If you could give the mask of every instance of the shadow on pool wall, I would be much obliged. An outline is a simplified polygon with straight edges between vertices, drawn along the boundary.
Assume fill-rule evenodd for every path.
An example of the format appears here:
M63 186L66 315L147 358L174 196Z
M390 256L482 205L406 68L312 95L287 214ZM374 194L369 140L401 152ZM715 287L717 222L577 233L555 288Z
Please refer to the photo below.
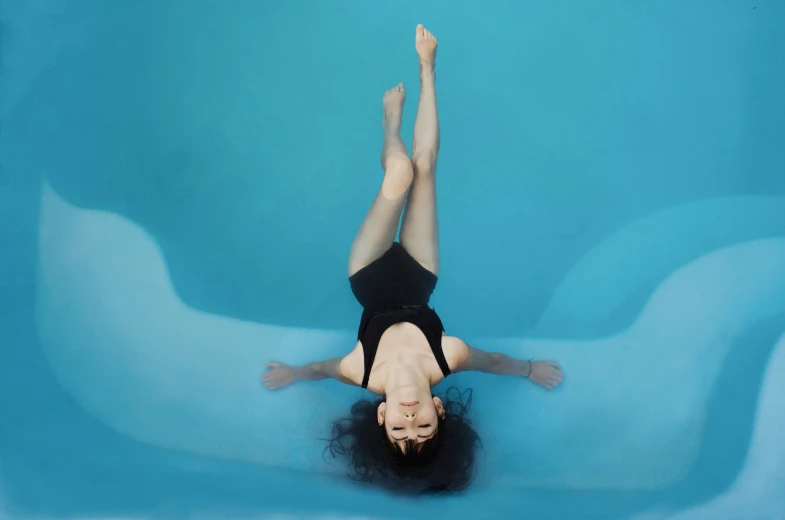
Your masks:
M320 29L321 50L301 38L291 42L289 53L314 55L309 65L290 72L291 57L246 44L255 38L281 42L289 20L306 29L330 13L277 11L271 17L250 2L230 13L206 2L189 24L171 24L184 2L156 18L128 2L118 13L92 2L74 2L70 16L63 3L40 1L29 4L49 7L40 26L15 17L14 31L29 39L4 39L4 62L19 51L5 74L0 163L0 251L11 253L0 260L0 330L3 341L0 507L18 513L77 516L120 514L165 516L218 510L366 513L376 495L327 484L329 478L272 466L226 461L143 444L115 431L134 426L94 415L105 407L128 408L144 418L146 402L131 387L101 394L101 380L109 375L134 376L132 359L113 355L134 342L174 337L176 331L151 329L123 337L121 322L84 323L79 335L69 340L67 327L48 327L44 352L36 336L35 305L54 323L88 307L72 295L111 297L112 277L90 277L79 266L97 266L114 276L100 248L117 240L80 241L86 232L119 215L144 230L144 239L161 247L163 277L172 281L179 306L210 319L249 323L217 365L234 376L281 348L315 337L325 341L313 350L332 353L354 328L357 311L344 280L346 250L377 183L377 93L400 76L379 71L370 56L384 53L414 86L407 40L394 34L413 23L414 4L386 17L383 28L357 4L341 24ZM724 54L730 68L706 66L704 83L658 97L645 88L646 67L635 68L622 80L650 97L640 112L616 104L619 118L647 125L652 135L630 138L630 123L604 118L600 130L585 123L598 114L573 111L586 95L564 87L572 63L585 57L574 49L548 49L566 55L546 67L541 58L528 63L543 108L537 109L502 90L495 99L477 99L469 94L489 90L489 83L462 76L456 54L440 53L440 92L445 124L440 191L446 268L435 301L448 327L470 338L532 337L529 347L557 340L563 349L598 344L632 326L654 294L675 273L717 250L785 237L785 177L775 138L783 120L783 101L774 95L785 80L764 58L772 53L747 34L768 35L771 49L782 8L758 2L771 10L763 22L749 20L710 56L716 58L741 41L744 53ZM485 487L439 511L477 512L495 492L498 511L515 511L516 501L525 497L530 514L605 514L604 518L625 518L654 509L681 510L713 500L731 488L749 453L762 376L785 323L783 310L771 296L772 305L739 322L717 362L717 374L709 385L700 401L706 419L686 474L657 491L538 490L531 483ZM196 425L205 411L230 419L243 411L252 381L243 380L218 397L163 402ZM66 219L47 229L39 223L40 200L52 184L53 192L90 213L72 243ZM65 280L90 282L78 293L35 282L42 269L39 244L58 242ZM317 413L305 416L309 426L276 449L306 460L299 467L317 464L316 454L301 450L326 421ZM514 142L503 152L477 134L484 121L499 123L493 133L522 136L532 150L510 163ZM377 73L360 76L348 64L344 24L371 43L358 57ZM27 77L19 63L46 58L47 51L30 43L46 28L61 57ZM439 28L441 41L461 47L462 32L493 46L484 29L461 25ZM574 355L568 377L603 379L609 368ZM586 149L559 157L554 150L573 149L575 141L557 139L560 118L573 124ZM498 222L525 222L504 245L494 243ZM688 59L674 61L670 76L700 82ZM726 80L736 73L749 84L732 87L717 81L713 95L697 96L718 74ZM345 408L354 394L340 388L325 398L330 411ZM283 402L303 402L328 392L316 387L293 391ZM253 351L259 322L279 341ZM58 373L83 378L82 396L51 376ZM599 71L623 70L628 60L586 61ZM533 409L543 411L548 397L517 390ZM582 26L582 19L557 21L562 12L550 11L546 26ZM206 424L202 443L224 444L220 429ZM268 437L282 434L256 412L250 418ZM95 356L93 366L51 365L53 352L69 363ZM682 39L681 55L704 57L697 42ZM457 150L487 148L499 158L458 156ZM197 35L215 32L236 23L232 35L210 41ZM171 351L161 370L177 373L176 358L188 353ZM480 401L492 400L493 387L475 379ZM622 168L590 154L592 145L611 154ZM256 439L248 435L229 450L242 455ZM504 111L526 115L532 130L508 119ZM248 62L264 63L268 76L292 80L272 83ZM273 413L282 406L262 395L257 405ZM497 80L521 87L511 66ZM593 92L598 107L619 94ZM667 135L673 123L686 123L690 131ZM499 309L499 325L486 324L492 309ZM292 153L291 143L308 143L309 151ZM325 95L314 101L314 77ZM106 309L135 309L106 300ZM220 61L248 48L242 60ZM296 496L286 488L308 481ZM144 25L149 40L133 38ZM163 396L176 390L166 384L158 388ZM505 47L524 46L512 35ZM466 243L486 252L466 254ZM489 57L490 66L513 56ZM335 121L348 128L339 138ZM309 264L315 249L323 261ZM491 180L477 183L477 170ZM690 121L671 116L683 110ZM453 301L474 301L472 309ZM636 154L653 164L636 163ZM561 394L555 408L565 410Z

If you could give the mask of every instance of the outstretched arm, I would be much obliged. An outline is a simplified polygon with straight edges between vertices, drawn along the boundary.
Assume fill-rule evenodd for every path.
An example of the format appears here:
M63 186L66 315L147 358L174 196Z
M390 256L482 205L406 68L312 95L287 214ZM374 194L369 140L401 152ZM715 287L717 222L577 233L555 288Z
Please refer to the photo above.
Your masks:
M352 381L343 376L340 369L340 363L343 358L338 357L329 359L324 361L314 362L301 366L291 366L278 362L271 362L267 364L267 371L262 374L262 379L263 383L268 389L275 390L282 388L298 381L314 381L331 378L347 384L354 385Z
M563 373L559 364L553 361L518 360L502 353L490 353L466 344L467 350L467 356L454 371L476 371L505 376L518 376L526 378L535 383L548 389L552 389L559 385L563 378Z

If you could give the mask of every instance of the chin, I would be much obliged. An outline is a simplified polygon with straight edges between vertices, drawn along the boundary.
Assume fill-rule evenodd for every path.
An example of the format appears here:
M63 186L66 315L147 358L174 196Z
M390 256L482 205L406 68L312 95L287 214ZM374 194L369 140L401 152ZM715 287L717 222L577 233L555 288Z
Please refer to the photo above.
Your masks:
M400 388L395 392L393 394L389 394L387 398L390 400L401 401L422 400L423 396L423 392L415 387L407 387L403 388Z

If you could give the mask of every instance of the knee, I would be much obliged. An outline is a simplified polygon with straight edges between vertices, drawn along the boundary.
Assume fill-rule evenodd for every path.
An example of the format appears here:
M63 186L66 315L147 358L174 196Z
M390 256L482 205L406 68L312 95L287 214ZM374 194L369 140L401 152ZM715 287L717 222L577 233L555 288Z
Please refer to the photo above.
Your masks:
M386 174L403 175L408 171L412 171L412 163L409 157L405 153L399 152L395 152L386 157L384 165L385 172Z
M402 153L393 153L385 160L385 174L382 186L382 191L385 197L392 199L398 198L406 193L411 185L414 173L412 163L407 155Z
M436 155L430 152L416 153L412 159L414 171L418 177L422 177L432 175L435 173L436 165Z

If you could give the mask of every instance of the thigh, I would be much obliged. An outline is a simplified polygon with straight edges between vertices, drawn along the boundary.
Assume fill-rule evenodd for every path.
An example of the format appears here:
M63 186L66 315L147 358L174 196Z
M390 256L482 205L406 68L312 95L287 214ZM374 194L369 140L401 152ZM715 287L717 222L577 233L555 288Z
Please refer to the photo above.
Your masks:
M349 259L348 272L350 277L383 256L391 247L395 239L398 229L398 225L404 201L390 201L379 194L373 204L359 230L352 245Z

